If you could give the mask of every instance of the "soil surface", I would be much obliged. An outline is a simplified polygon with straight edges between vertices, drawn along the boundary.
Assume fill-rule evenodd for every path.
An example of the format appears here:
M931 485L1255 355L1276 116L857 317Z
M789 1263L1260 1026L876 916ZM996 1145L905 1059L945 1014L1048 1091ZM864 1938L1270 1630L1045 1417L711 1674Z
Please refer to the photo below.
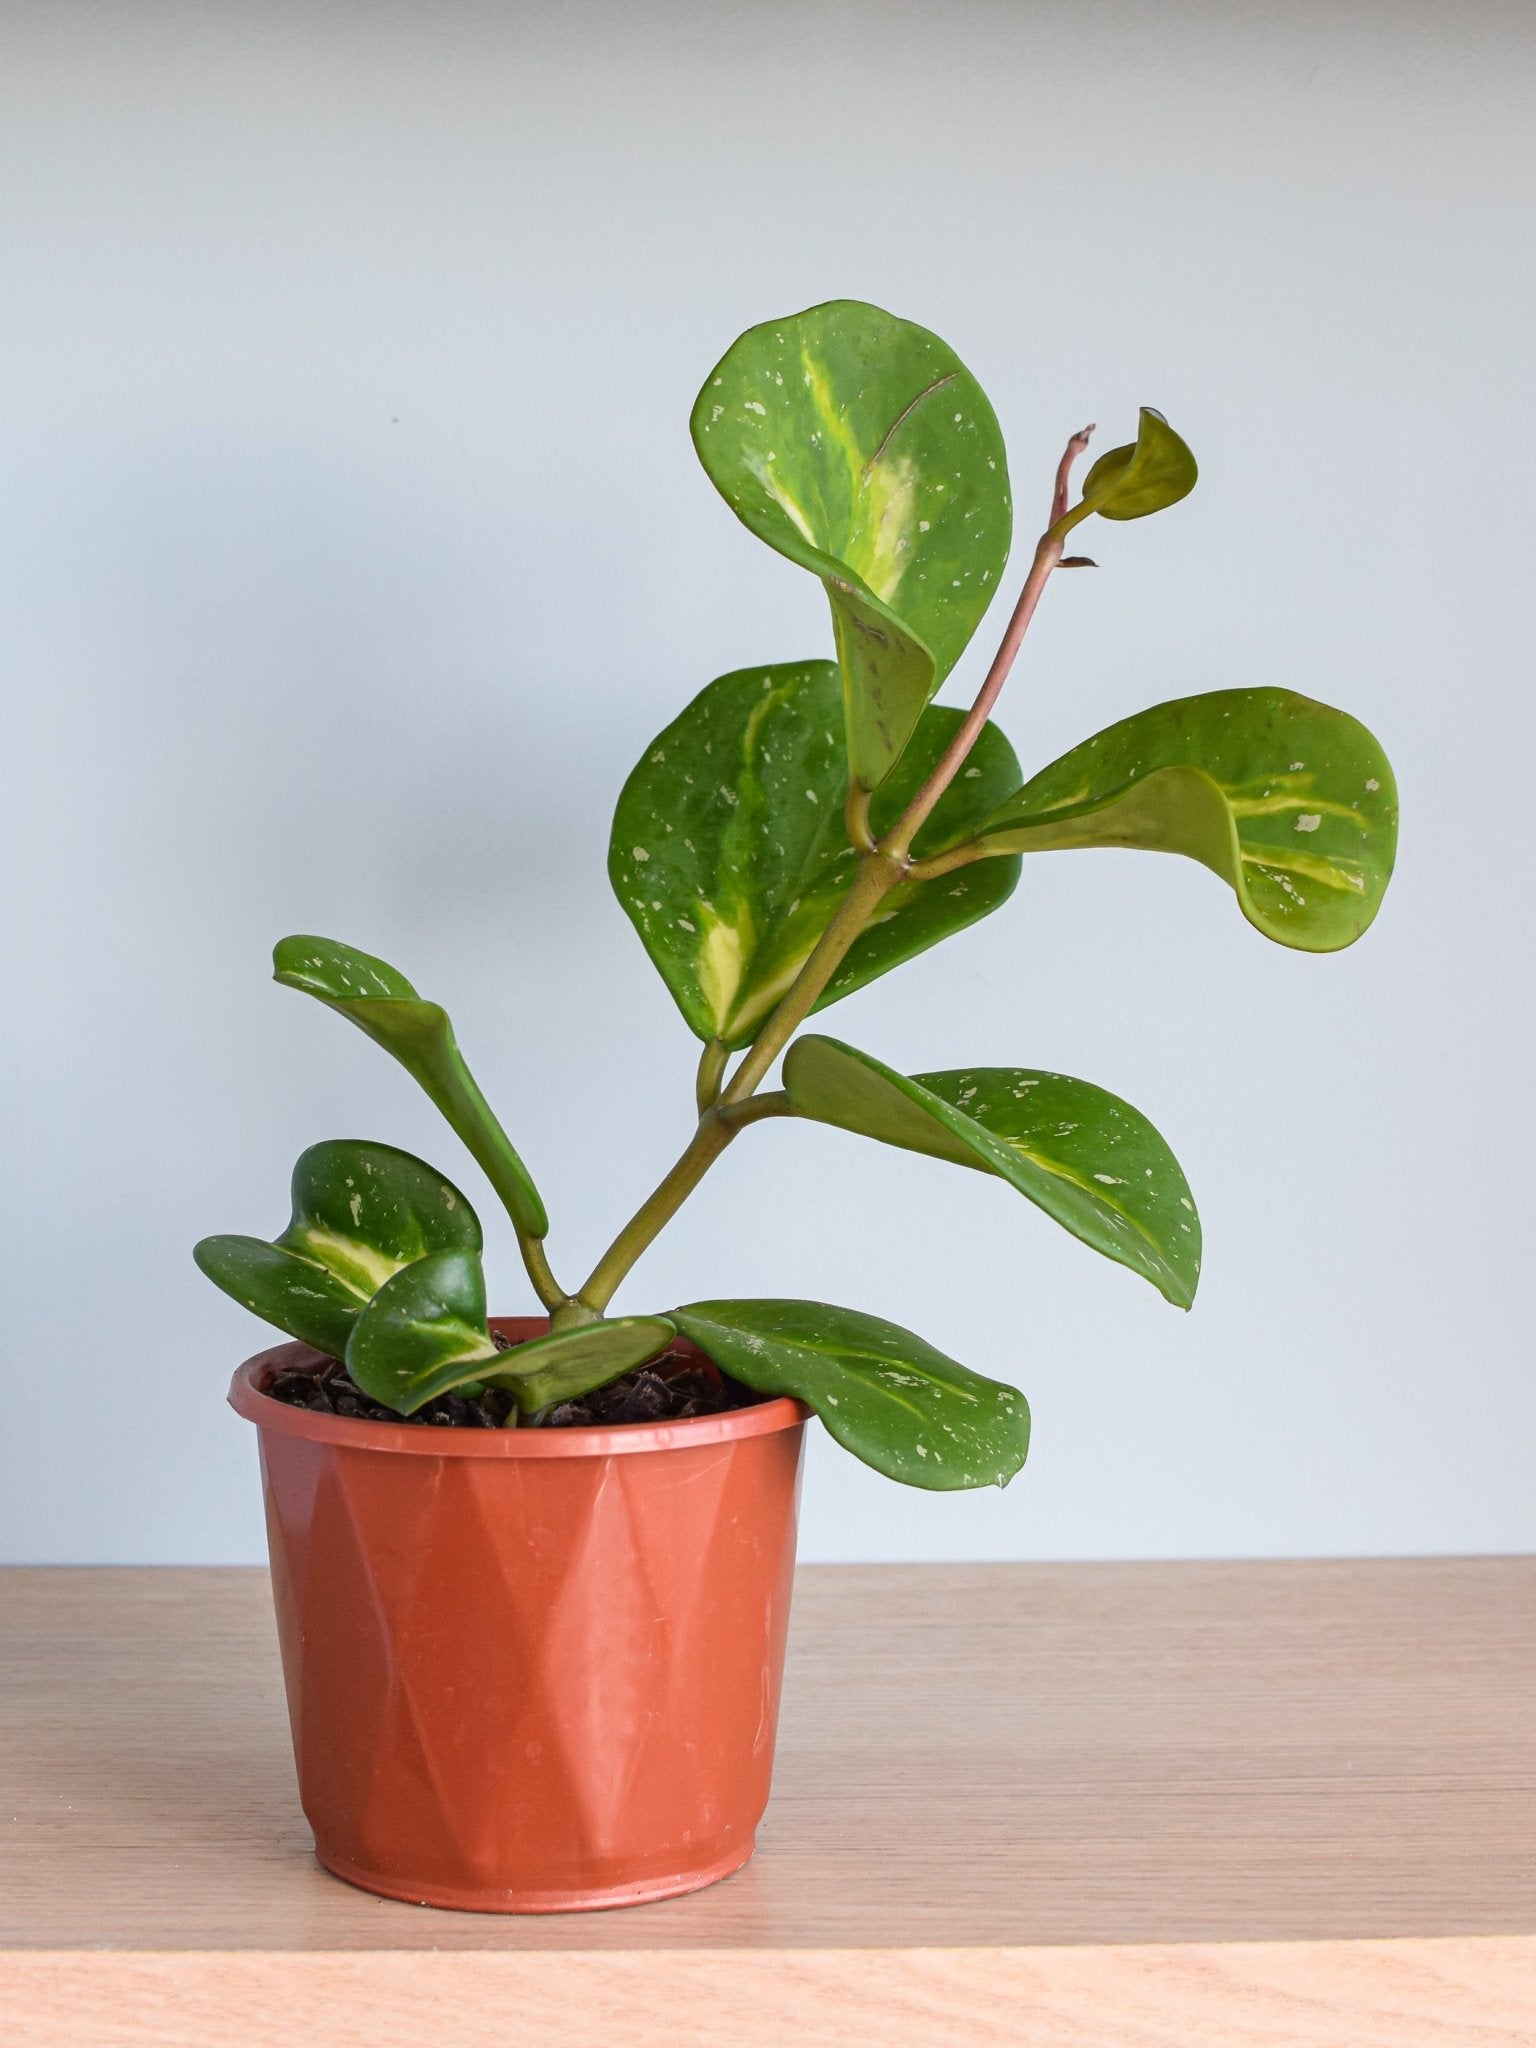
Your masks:
M678 1346L599 1389L518 1420L518 1427L599 1427L666 1422L726 1412L755 1404L765 1398L731 1379L695 1349ZM340 1362L326 1359L316 1366L292 1367L277 1373L265 1390L275 1400L317 1412L386 1422L448 1427L495 1428L508 1426L516 1406L510 1393L490 1387L473 1396L459 1392L438 1397L407 1417L368 1396L353 1382ZM498 1350L515 1349L496 1332Z

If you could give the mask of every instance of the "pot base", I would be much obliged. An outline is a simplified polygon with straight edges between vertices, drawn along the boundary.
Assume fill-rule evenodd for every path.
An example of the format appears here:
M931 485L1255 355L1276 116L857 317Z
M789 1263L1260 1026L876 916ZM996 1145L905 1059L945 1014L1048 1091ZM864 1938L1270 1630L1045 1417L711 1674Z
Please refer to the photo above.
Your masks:
M755 1849L755 1835L740 1849L733 1849L726 1857L695 1869L637 1883L603 1888L562 1891L512 1891L451 1887L411 1888L315 1850L317 1861L334 1876L368 1893L414 1905L465 1912L533 1915L613 1909L650 1903L701 1890L732 1875L749 1861Z

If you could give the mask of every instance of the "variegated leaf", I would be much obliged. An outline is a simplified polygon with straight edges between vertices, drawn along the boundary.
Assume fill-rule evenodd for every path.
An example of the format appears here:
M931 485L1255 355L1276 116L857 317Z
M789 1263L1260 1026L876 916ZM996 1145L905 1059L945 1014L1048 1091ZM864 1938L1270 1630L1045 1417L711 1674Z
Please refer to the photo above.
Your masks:
M968 642L997 589L1011 540L1011 512L1002 435L985 394L951 349L929 331L861 302L843 300L752 328L737 340L705 382L691 416L695 445L709 476L743 522L778 552L820 577L828 593L844 690L848 756L852 775L863 788L874 789L891 773L928 703Z
M839 731L839 681L833 663L811 662L740 671L715 680L647 748L620 795L608 859L614 889L692 1029L703 1039L722 1037L732 1048L749 1042L804 963L852 880L857 858L843 827L847 772ZM1012 893L1019 864L989 859L927 883L904 884L886 898L820 999L830 1003L986 914ZM1018 778L1017 764L1006 738L990 724L915 843L920 858L970 837ZM877 832L893 823L952 737L961 713L929 706L896 772L874 797L870 819Z
M1025 853L1072 847L1125 847L1181 853L1209 867L1233 888L1245 917L1267 936L1291 947L1320 952L1340 949L1361 936L1376 914L1392 871L1397 833L1397 788L1387 759L1371 733L1350 715L1286 690L1258 688L1220 691L1164 703L1113 725L1051 764L995 810L977 838L998 851Z
M478 1253L467 1248L433 1253L400 1270L380 1288L358 1317L346 1345L345 1362L350 1377L366 1394L406 1416L427 1402L468 1383L484 1382L486 1366L500 1357L487 1326L484 1276Z
M313 995L350 1020L397 1059L435 1103L485 1173L521 1233L539 1240L547 1234L548 1221L543 1202L524 1164L481 1093L460 1052L447 1014L438 1004L421 999L408 979L386 962L340 942L311 935L295 935L282 939L274 949L274 977L279 983Z
M193 1255L202 1271L236 1300L290 1334L332 1356L342 1357L359 1312L381 1286L406 1266L437 1250L480 1251L482 1231L470 1203L452 1183L418 1158L390 1146L359 1141L330 1141L307 1149L293 1171L291 1224L274 1243L232 1234L203 1239Z
M1105 1089L1059 1074L1016 1068L971 1068L904 1076L866 1054L831 1038L808 1034L792 1043L784 1063L785 1088L799 1114L901 1147L994 1174L1010 1184L1084 1243L1147 1279L1175 1306L1190 1307L1198 1282L1201 1252L1200 1224L1186 1179L1169 1147L1144 1116Z

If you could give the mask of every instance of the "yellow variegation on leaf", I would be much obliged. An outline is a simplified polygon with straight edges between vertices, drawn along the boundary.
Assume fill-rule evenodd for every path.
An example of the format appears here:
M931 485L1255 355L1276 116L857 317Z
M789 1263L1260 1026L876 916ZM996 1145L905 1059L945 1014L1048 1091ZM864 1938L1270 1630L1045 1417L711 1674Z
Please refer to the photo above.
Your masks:
M741 520L768 545L821 578L829 597L842 682L849 769L858 786L874 790L892 773L926 706L969 641L998 587L1011 540L1011 510L1002 433L984 393L952 349L927 330L860 301L838 300L752 328L738 339L706 380L691 415L694 442L707 473Z
M736 1047L749 1042L806 961L852 879L858 860L845 831L846 761L841 741L838 670L828 661L742 670L714 681L647 747L621 793L611 836L609 870L615 891L693 1031ZM907 883L889 894L834 976L817 1007L833 1001L998 907L1015 886L1018 862L987 861L935 881ZM991 724L915 844L918 856L939 852L968 837L1018 779L1017 762L1005 737ZM929 706L897 771L875 796L870 821L877 832L893 821L952 736L961 713Z
M1126 718L1056 760L997 808L977 836L980 845L1016 854L1076 847L1125 847L1181 853L1208 867L1231 886L1247 919L1268 937L1288 946L1319 953L1339 949L1358 939L1374 918L1392 872L1397 834L1397 787L1383 750L1368 730L1346 713L1283 689L1238 689L1174 700Z

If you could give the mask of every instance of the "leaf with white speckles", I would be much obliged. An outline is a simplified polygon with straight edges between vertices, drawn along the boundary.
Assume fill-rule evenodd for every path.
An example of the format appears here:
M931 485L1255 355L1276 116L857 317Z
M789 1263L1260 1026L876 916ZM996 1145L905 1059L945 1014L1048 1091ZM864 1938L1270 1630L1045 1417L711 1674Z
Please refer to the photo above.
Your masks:
M706 380L691 415L693 438L705 470L742 522L778 552L820 577L828 593L843 681L850 771L862 788L878 788L903 752L924 709L971 638L998 587L1011 542L1011 513L1003 438L985 394L951 349L929 331L862 302L842 300L752 328L738 339Z
M666 1317L650 1316L597 1321L533 1338L498 1356L497 1369L482 1374L487 1383L512 1391L521 1411L529 1414L560 1401L573 1400L630 1372L665 1349L676 1335L676 1326Z
M447 1014L438 1004L422 999L404 975L382 960L339 942L311 935L295 935L282 939L274 949L274 977L279 983L313 995L350 1020L387 1051L410 1073L446 1118L489 1179L520 1232L541 1240L549 1225L543 1202L524 1164L481 1093L460 1052Z
M193 1250L199 1268L234 1299L294 1337L340 1359L360 1311L380 1287L404 1267L437 1250L480 1251L481 1229L470 1203L452 1183L418 1158L390 1146L362 1141L329 1141L309 1148L297 1162L292 1179L292 1216L288 1228L273 1242L229 1234L205 1238Z
M761 1394L794 1396L813 1408L837 1442L887 1477L929 1490L959 1490L1006 1484L1024 1464L1029 1442L1029 1406L1018 1389L966 1369L906 1329L861 1312L814 1302L769 1299L698 1302L673 1312L672 1320L724 1371Z
M1325 953L1349 945L1373 922L1392 872L1397 837L1397 799L1393 773L1379 744L1364 726L1344 712L1286 690L1260 688L1211 692L1159 705L1116 723L1051 764L1000 805L977 836L983 845L1016 854L1080 847L1121 847L1182 853L1208 867L1233 888L1246 919L1267 936L1290 947Z
M1186 1179L1167 1143L1139 1112L1104 1089L1066 1076L1020 1068L972 1068L904 1076L870 1056L831 1038L808 1034L792 1043L784 1063L784 1084L798 1113L883 1142L988 1172L1005 1180L1084 1243L1150 1281L1172 1304L1187 1308L1194 1298L1200 1269L1201 1229Z
M402 1270L380 1290L357 1320L345 1351L347 1370L369 1395L408 1416L431 1400L469 1384L501 1387L513 1394L520 1411L527 1414L609 1383L663 1349L676 1333L671 1321L656 1317L615 1319L546 1334L501 1352L488 1331L483 1273L477 1253L466 1250L435 1253Z
M810 662L739 671L713 681L644 751L618 800L608 864L615 891L693 1031L737 1047L749 1041L804 963L848 887L857 862L843 826L847 771L839 734L840 684L834 663ZM932 881L902 885L881 903L876 921L857 940L821 1000L832 1002L999 906L1015 886L1019 864L989 860ZM1003 733L990 724L915 843L919 858L946 849L973 833L1019 777L1015 757ZM877 832L891 825L949 741L962 713L931 705L895 773L874 797L870 818Z
M487 1327L484 1277L478 1253L468 1248L436 1252L402 1269L380 1288L355 1321L344 1355L349 1375L368 1395L406 1415L457 1387L485 1381L487 1365L500 1358Z

